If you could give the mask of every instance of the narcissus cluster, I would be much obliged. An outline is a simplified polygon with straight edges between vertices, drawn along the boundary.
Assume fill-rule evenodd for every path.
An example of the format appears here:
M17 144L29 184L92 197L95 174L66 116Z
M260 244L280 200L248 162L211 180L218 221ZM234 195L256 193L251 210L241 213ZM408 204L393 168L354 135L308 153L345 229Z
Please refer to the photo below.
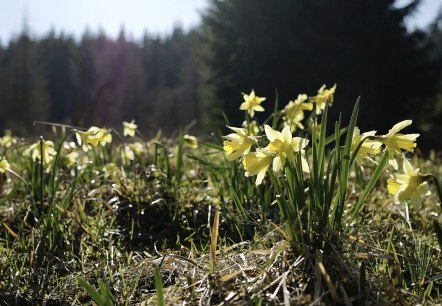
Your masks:
M309 143L313 133L319 133L320 129L317 119L322 112L333 104L336 85L328 89L324 84L318 91L316 95L299 94L296 99L289 101L282 110L274 114L280 121L273 120L273 127L267 124L259 125L254 117L255 112L264 112L265 110L261 103L266 101L266 97L259 97L253 89L250 94L243 94L244 101L239 108L247 112L243 128L228 126L234 133L224 136L223 147L228 160L240 159L245 172L245 176L257 176L255 182L257 186L262 184L266 174L271 169L276 175L280 174L287 163L295 165L296 153L300 155L302 172L309 173ZM352 136L351 152L357 164L363 169L363 165L368 162L376 164L376 156L387 154L389 163L395 171L398 170L398 160L402 160L404 174L392 174L392 178L388 182L388 190L394 197L394 201L398 203L410 200L418 210L421 206L422 196L430 194L427 181L428 176L418 174L419 170L415 170L404 154L406 152L414 152L419 134L402 134L401 131L412 124L412 120L405 120L395 124L385 135L376 135L376 131L361 132L356 126ZM294 136L294 132L303 136ZM259 135L261 131L265 135ZM280 126L281 130L276 129Z

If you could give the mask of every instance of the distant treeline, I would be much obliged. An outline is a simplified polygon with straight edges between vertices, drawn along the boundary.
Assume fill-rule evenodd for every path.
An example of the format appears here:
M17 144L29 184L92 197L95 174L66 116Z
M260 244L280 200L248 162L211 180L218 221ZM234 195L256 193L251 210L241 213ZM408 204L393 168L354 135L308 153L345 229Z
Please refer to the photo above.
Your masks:
M168 134L175 133L179 127L193 124L200 116L200 111L198 92L201 82L197 64L196 51L198 51L199 38L195 31L184 33L180 28L176 28L171 35L164 38L146 35L141 42L128 41L123 30L116 40L109 39L104 33L92 35L86 32L78 42L68 35L51 33L37 40L30 37L26 30L6 47L0 48L0 129L11 128L22 134L30 133L34 129L32 124L35 120L55 122L87 127L94 125L111 127L120 126L122 121L134 119L143 131L152 134L161 129Z
M50 33L40 39L32 39L25 31L6 46L0 47L0 128L11 128L24 133L32 131L33 120L61 122L82 126L98 125L110 127L117 126L124 120L134 119L145 132L154 133L159 129L170 135L177 132L179 127L193 125L193 132L211 131L224 124L221 112L225 112L231 124L239 125L244 119L238 109L242 101L241 92L249 92L253 87L259 96L266 96L264 120L273 109L277 91L281 108L300 93L312 95L325 83L329 87L337 83L336 102L331 111L330 125L342 111L344 125L356 100L361 95L361 111L358 125L363 130L377 128L381 134L399 120L413 119L415 128L425 132L428 144L441 147L442 126L442 37L438 19L425 31L407 31L404 20L417 9L421 1L417 0L402 8L397 8L394 0L295 0L241 0L209 0L209 8L204 12L202 25L186 33L178 27L167 37L146 35L139 41L128 40L123 30L117 39L110 39L104 34L85 33L79 41L67 35Z

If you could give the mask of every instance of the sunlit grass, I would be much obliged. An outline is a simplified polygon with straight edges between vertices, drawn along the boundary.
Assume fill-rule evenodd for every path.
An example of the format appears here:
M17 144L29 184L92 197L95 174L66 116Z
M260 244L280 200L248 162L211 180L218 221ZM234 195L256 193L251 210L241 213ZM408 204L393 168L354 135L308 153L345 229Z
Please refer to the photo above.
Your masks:
M403 121L380 137L374 132L361 133L357 127L360 102L356 102L350 122L328 122L327 115L336 87L328 89L323 85L315 96L300 95L280 110L276 100L273 114L264 122L259 122L255 115L271 103L254 92L244 95L245 121L243 127L229 127L233 133L224 137L199 139L181 132L176 140L167 139L158 134L154 139L145 139L138 131L134 121L124 123L120 130L93 127L82 129L59 125L52 136L38 139L20 139L8 131L0 142L0 220L2 227L0 238L0 300L7 304L79 304L94 301L99 305L166 304L265 304L272 303L301 304L320 303L373 304L389 301L396 304L434 304L442 300L441 213L439 181L442 173L441 156L432 151L427 158L412 153L416 145L417 134L399 134L400 130L412 122Z

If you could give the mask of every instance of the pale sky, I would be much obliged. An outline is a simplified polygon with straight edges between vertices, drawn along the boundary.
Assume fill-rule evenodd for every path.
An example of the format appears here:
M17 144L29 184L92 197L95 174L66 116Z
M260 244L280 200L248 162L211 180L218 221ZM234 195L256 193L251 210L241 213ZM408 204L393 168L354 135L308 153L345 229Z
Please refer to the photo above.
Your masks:
M113 37L117 36L123 24L126 34L136 39L141 38L145 30L152 34L157 33L165 34L170 32L176 24L180 24L185 30L200 22L199 12L207 6L207 0L0 0L0 40L4 43L21 32L25 15L32 35L40 36L45 34L53 27L58 33L61 29L65 33L80 37L87 27L93 32L103 29L105 33Z
M124 24L127 36L136 39L141 38L145 30L152 34L156 33L165 34L170 32L175 24L181 24L186 30L200 22L199 12L207 8L207 0L0 0L0 42L4 44L11 38L20 33L23 27L24 15L26 18L31 34L38 37L44 35L53 27L58 33L62 30L67 34L72 34L79 38L87 26L93 33L101 29L111 37L116 37ZM422 28L428 25L434 18L442 5L442 0L423 0L423 4L417 13L407 21L411 29L417 27ZM409 2L411 0L398 0L397 5L399 6Z

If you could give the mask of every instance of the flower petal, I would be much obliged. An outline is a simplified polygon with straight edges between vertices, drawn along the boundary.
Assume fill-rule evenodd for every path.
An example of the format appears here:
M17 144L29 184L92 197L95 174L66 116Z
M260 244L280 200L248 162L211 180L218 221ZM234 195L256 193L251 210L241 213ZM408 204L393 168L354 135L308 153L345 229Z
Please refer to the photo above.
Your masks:
M412 124L412 120L404 120L394 125L389 131L387 135L392 135L398 133L399 131Z
M404 158L403 163L403 169L405 174L409 176L413 176L417 175L417 173L411 164L408 160L409 159Z
M285 160L282 156L278 155L273 160L273 170L277 173L281 171L283 167L283 162L284 164Z
M389 178L387 184L387 188L389 193L393 195L395 195L396 194L398 190L401 185L402 184L398 183L395 179L392 178Z
M281 133L271 128L269 125L265 125L265 132L267 137L270 142L272 142L278 139L279 140L282 142L284 142L284 139Z
M394 158L389 159L389 164L392 165L395 170L398 170L398 164L397 160L393 157Z

